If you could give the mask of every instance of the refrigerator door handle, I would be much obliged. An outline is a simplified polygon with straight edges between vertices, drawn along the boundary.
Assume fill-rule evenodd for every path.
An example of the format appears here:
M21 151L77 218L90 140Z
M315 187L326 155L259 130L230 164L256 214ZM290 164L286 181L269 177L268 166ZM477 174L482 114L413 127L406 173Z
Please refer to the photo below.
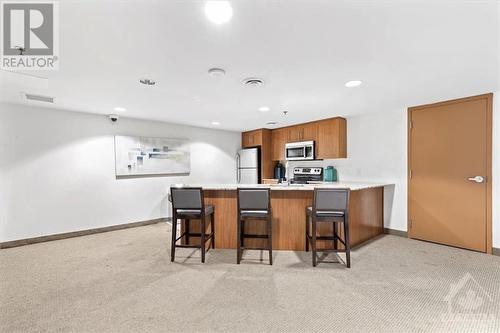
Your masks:
M236 158L236 175L237 183L239 183L241 179L240 166L240 155L241 154L237 153Z

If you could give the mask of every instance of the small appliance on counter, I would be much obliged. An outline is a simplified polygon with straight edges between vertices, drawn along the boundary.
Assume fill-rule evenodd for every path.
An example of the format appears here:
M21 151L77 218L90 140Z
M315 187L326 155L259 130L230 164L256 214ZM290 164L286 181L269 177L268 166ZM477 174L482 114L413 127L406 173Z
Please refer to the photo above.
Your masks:
M323 167L295 167L293 170L293 177L290 181L291 184L300 184L317 183L323 180Z
M327 182L335 182L338 180L337 175L337 170L332 166L327 166L324 170L324 181Z
M275 167L274 170L274 179L277 179L279 183L280 183L286 180L286 170L284 166L280 163L278 162Z

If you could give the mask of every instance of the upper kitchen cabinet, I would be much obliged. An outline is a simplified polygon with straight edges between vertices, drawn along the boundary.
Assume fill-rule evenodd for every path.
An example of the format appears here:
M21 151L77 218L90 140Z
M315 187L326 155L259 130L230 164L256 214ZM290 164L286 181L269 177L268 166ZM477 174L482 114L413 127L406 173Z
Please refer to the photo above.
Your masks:
M342 118L333 118L320 121L318 123L316 147L317 154L316 159L323 159L346 158L347 156L346 119Z
M288 139L288 128L278 128L280 129L276 129L272 130L272 159L273 161L277 161L284 160L285 158L285 145Z
M262 145L262 135L263 131L261 128L260 130L256 130L245 132L242 133L242 148L258 147Z
M272 178L273 174L272 155L273 151L272 142L272 135L271 130L267 129L259 129L242 133L242 148L260 148L261 162L260 160L261 179Z
M317 126L316 121L312 123L308 123L294 126L287 127L287 142L308 141L315 141L317 138Z

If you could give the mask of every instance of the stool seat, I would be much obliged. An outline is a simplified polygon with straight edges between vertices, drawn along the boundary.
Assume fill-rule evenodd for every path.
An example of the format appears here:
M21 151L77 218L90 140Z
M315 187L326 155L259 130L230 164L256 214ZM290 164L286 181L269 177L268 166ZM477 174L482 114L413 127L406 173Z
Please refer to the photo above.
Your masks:
M242 210L240 213L241 217L245 217L250 218L252 217L257 218L267 218L268 216L268 211L266 210Z
M270 188L237 188L237 210L238 214L237 227L237 264L240 264L242 257L243 250L248 249L253 249L268 250L269 254L269 262L272 266L272 219L270 193ZM266 221L266 234L245 233L245 225L253 219L257 219ZM265 242L267 246L257 248L256 246L246 247L244 243L246 238L260 239Z
M188 215L190 216L201 215L201 209L177 209L177 214L180 219L182 217L180 216ZM206 205L205 208L205 215L207 215L207 216L213 213L214 211L214 206L212 205Z
M207 242L209 241L209 247L215 248L215 233L214 206L210 205L205 205L203 189L200 187L170 187L170 195L172 206L172 224L171 261L175 261L175 251L177 247L182 248L199 248L201 251L201 262L205 263L205 255L207 251ZM192 231L190 227L190 219L200 220L200 230ZM177 230L178 220L181 220L181 235L177 238ZM199 242L190 245L190 237L195 237L199 238ZM210 233L207 232L207 219L209 219L210 229ZM183 242L177 245L178 240Z
M346 214L342 211L330 211L325 210L321 211L316 211L316 215L319 217L342 217ZM312 207L308 205L307 209L307 213L308 215L312 215L313 211Z
M309 251L309 246L312 246L312 263L315 267L318 261L317 252L345 252L346 256L346 265L349 269L351 265L350 251L349 224L349 203L350 189L324 189L314 188L313 205L306 207L305 239L306 251ZM322 234L318 234L318 223L323 223L328 222L332 223L333 235L329 236ZM333 249L329 248L317 248L317 241L333 241ZM342 227L343 233L339 233L339 227ZM339 241L344 248L339 248Z

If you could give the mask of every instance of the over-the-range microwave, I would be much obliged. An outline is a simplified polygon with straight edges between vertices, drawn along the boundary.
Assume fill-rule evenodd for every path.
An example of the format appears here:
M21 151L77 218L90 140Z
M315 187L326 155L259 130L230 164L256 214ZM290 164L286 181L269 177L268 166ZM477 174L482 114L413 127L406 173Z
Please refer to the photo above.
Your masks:
M285 156L286 160L314 160L314 141L304 141L302 142L287 143L285 146Z

